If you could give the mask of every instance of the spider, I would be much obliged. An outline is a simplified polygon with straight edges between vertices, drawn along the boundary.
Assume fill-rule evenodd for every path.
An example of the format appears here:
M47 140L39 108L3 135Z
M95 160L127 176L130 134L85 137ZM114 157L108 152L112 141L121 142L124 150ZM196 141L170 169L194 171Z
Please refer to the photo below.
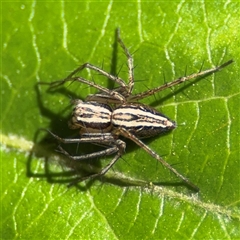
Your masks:
M62 138L49 131L51 135L60 142L65 144L74 143L90 143L105 146L104 150L77 156L72 156L59 145L59 151L73 160L77 161L105 156L115 154L111 161L99 172L89 175L77 178L77 182L98 177L107 173L109 169L113 166L124 153L127 144L119 138L121 136L130 139L177 176L184 182L196 191L200 191L198 187L185 177L163 159L140 139L152 137L176 128L176 123L164 115L153 108L138 102L139 100L143 99L163 90L198 77L214 73L231 64L234 60L230 60L217 67L182 77L158 87L136 94L132 94L134 86L134 71L133 58L129 51L123 42L120 36L120 30L117 28L117 39L127 58L128 72L128 84L118 76L114 76L98 67L87 63L80 66L64 79L60 81L51 82L51 87L56 87L68 81L76 81L87 85L93 87L100 93L88 95L84 101L78 99L71 101L75 106L69 124L70 129L79 129L80 138L68 139ZM109 89L75 75L83 69L89 69L96 72L117 84L118 88Z

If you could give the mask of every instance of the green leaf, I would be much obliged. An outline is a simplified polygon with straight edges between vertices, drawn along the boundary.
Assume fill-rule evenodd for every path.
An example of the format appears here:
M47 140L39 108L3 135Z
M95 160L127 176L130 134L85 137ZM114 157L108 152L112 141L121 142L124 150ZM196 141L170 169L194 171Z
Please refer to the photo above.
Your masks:
M175 2L115 2L111 1L93 2L19 2L2 2L2 57L1 80L1 164L2 188L1 229L2 239L185 239L240 239L239 224L240 217L239 206L240 199L239 188L240 181L239 166L239 104L240 100L239 75L240 38L239 29L239 3L234 1L222 2L205 2L194 3L189 1ZM134 94L171 81L183 75L198 72L204 62L203 69L207 69L232 59L236 62L219 72L198 81L192 81L157 94L141 101L154 107L178 123L178 128L169 134L144 141L149 146L199 187L200 191L197 195L181 184L179 180L142 150L128 140L125 154L103 180L84 184L68 189L66 184L58 183L72 177L68 168L64 165L65 159L55 153L51 137L43 132L37 132L41 128L47 128L62 137L69 137L74 133L67 128L67 120L71 113L70 98L84 98L95 90L77 83L67 84L61 90L50 93L46 85L35 85L39 82L51 82L65 77L79 65L86 62L102 67L108 72L119 74L122 78L127 79L126 58L121 48L116 48L115 30L119 26L121 30L121 37L126 45L134 55L135 75L136 80ZM86 71L81 75L106 87L114 87L107 80L94 73ZM96 162L103 166L108 163L109 159Z

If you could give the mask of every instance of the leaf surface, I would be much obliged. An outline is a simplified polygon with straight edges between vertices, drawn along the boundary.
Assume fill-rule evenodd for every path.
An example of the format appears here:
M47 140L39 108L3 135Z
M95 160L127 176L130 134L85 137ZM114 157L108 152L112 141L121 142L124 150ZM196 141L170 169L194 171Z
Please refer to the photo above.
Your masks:
M234 1L222 2L128 2L20 2L2 2L2 45L1 94L1 142L2 190L1 227L2 239L57 239L236 239L240 238L239 227L239 185L240 181L239 168L239 104L240 100L239 75L239 3ZM51 82L65 77L82 63L89 62L127 80L126 57L116 43L115 31L118 26L121 30L121 37L128 48L134 53L135 79L135 94L171 81L183 75L198 72L200 68L207 69L220 64L230 59L234 59L235 63L219 72L198 81L193 81L156 94L141 101L162 112L177 122L178 128L168 135L143 141L201 189L197 195L181 184L179 180L142 150L128 140L126 153L102 181L82 184L77 188L67 188L67 183L61 184L57 182L68 178L69 169L62 164L62 159L53 150L51 137L43 132L38 132L39 128L47 128L62 137L68 137L73 133L67 129L67 121L71 112L70 98L79 98L83 99L95 90L77 83L68 84L58 91L49 93L47 85L35 85L39 82ZM97 74L86 70L81 76L110 88L113 84ZM108 163L109 158L97 163L99 167Z

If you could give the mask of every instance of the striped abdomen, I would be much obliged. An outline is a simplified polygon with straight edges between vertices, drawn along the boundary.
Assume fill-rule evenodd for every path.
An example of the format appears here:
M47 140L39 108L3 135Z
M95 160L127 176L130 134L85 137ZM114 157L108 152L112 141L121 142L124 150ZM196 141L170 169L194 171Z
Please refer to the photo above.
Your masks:
M120 127L124 128L136 136L140 138L144 138L151 137L170 130L175 128L176 126L175 122L171 120L164 115L154 109L142 104L124 104L115 109L112 114L112 122L114 127Z

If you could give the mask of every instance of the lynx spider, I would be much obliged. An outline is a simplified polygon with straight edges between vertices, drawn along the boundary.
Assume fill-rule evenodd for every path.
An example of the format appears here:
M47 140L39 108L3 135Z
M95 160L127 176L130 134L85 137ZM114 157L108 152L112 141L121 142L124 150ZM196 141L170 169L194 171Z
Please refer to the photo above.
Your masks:
M65 139L58 136L49 131L51 135L59 141L65 144L72 143L89 143L98 144L107 148L93 153L77 156L72 156L59 145L59 151L73 160L81 160L116 154L110 162L100 172L79 178L72 184L104 175L117 161L125 153L126 143L118 137L121 136L128 138L134 142L178 177L196 191L200 189L188 179L181 174L174 168L166 162L155 152L139 139L144 138L151 137L172 129L176 127L176 123L154 109L136 102L163 90L198 77L214 73L231 64L234 60L230 60L217 67L182 77L158 87L133 95L132 93L134 86L134 68L132 56L120 37L120 31L118 28L117 35L117 39L127 58L128 66L128 83L126 84L124 80L117 76L111 75L100 68L90 64L86 63L80 66L64 79L60 81L51 82L51 87L56 87L68 81L77 81L98 89L99 93L87 96L86 101L76 100L73 101L75 108L72 115L72 119L69 122L69 127L73 129L80 129L80 138L70 139ZM109 89L87 80L79 76L74 76L84 68L92 70L102 75L120 86L114 89ZM143 121L143 118L146 118L145 122L140 123L137 121Z

